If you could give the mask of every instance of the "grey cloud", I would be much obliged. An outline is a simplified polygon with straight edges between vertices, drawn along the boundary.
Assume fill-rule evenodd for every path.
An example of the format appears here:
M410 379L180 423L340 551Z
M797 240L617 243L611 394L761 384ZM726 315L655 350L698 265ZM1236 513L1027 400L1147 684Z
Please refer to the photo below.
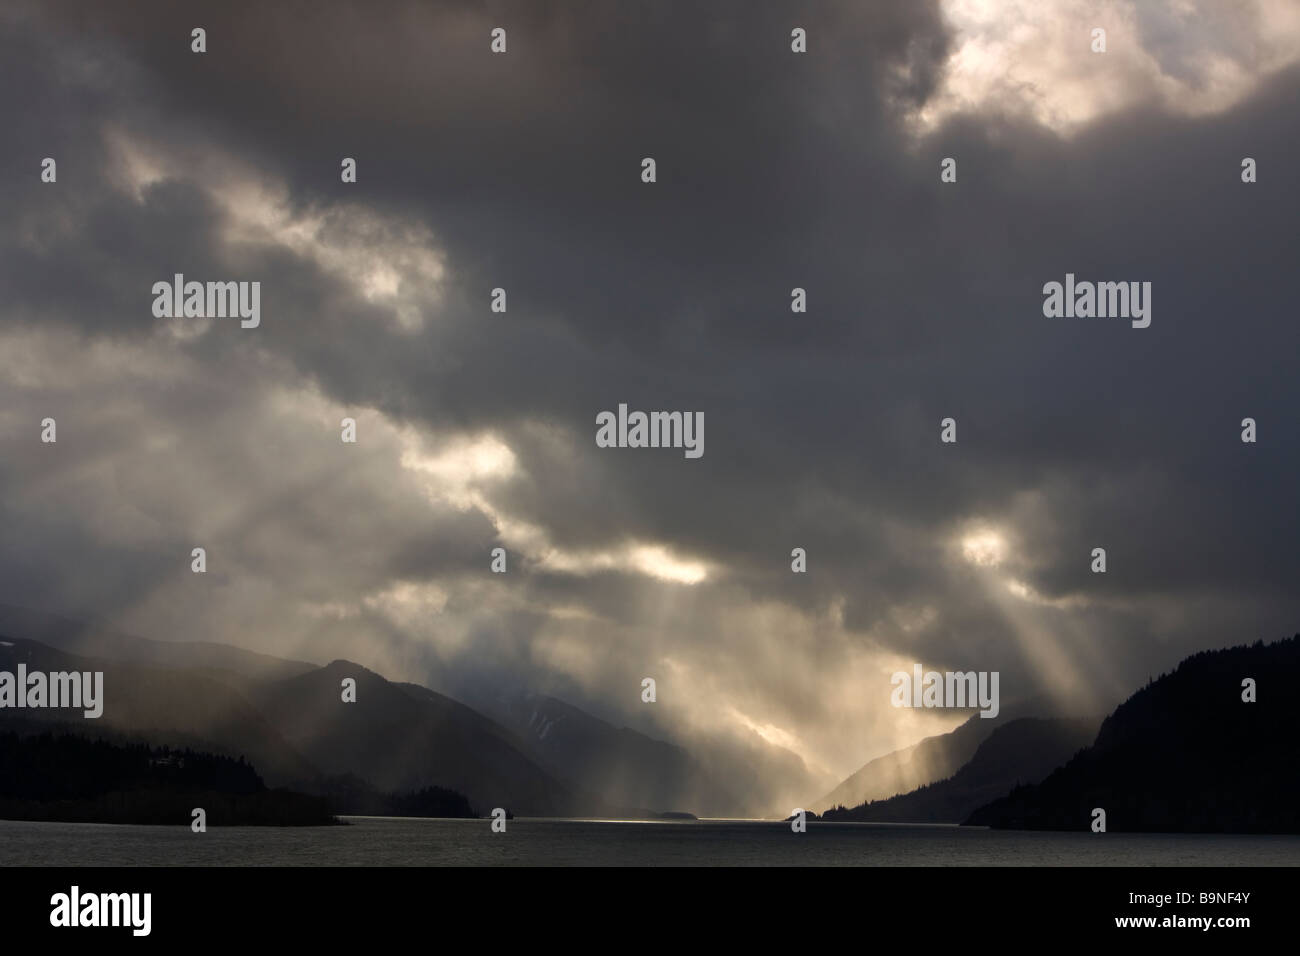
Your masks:
M1063 649L1084 682L1110 694L1197 648L1293 631L1297 617L1296 404L1293 296L1295 181L1284 166L1298 147L1293 69L1226 114L1186 120L1143 108L1107 117L1068 139L1002 113L959 116L918 140L905 121L936 89L952 44L936 4L738 4L394 5L383 19L363 5L134 5L129 12L62 3L29 8L6 27L3 104L16 133L0 195L15 215L0 233L9 322L140 343L157 335L145 290L170 273L262 278L264 324L257 334L208 334L174 347L202 371L193 388L168 391L169 418L201 426L225 393L206 384L246 375L253 435L267 376L319 387L329 399L446 434L493 432L518 456L520 474L491 488L493 506L544 529L557 548L603 551L629 539L664 543L717 569L645 636L646 616L680 590L616 570L582 577L521 565L508 593L479 578L496 534L486 514L382 497L382 478L363 469L354 483L314 450L281 477L274 449L244 450L253 485L228 488L247 567L296 597L336 591L352 601L390 581L438 582L473 654L409 633L377 613L320 626L320 647L346 646L348 627L362 628L383 658L427 668L441 686L485 696L506 682L558 685L615 715L636 709L547 659L544 604L583 606L600 623L572 630L602 680L625 680L665 655L734 668L718 686L813 737L836 715L816 691L851 654L873 648L966 667L994 660L1014 688L1047 680L1014 629ZM446 287L413 335L334 271L290 249L228 243L225 216L197 172L147 188L138 202L112 184L103 134L112 125L150 142L248 168L287 188L287 210L301 216L349 202L425 224L446 261ZM28 500L5 510L29 548L0 551L7 589L114 612L153 592L183 534L128 549ZM706 412L704 458L594 448L594 414L618 404ZM1154 282L1154 324L1043 319L1040 287L1065 274ZM945 545L974 517L1010 526L1018 544L1005 569L1056 606L1015 622ZM842 599L845 634L799 637L727 632L727 617L772 600L815 618ZM353 548L361 567L312 555L292 568L255 549L259 525L316 548ZM9 490L40 480L24 444L0 476ZM96 589L67 566L73 553L113 564ZM911 633L897 624L898 608L937 607L936 621ZM36 182L36 161L59 153L58 188ZM487 55L487 28L509 27L510 54ZM790 26L809 29L810 54L789 54ZM1261 421L1259 446L1236 440L1244 415ZM1239 183L1241 156L1260 159L1261 183ZM202 21L210 53L189 54L188 29ZM338 160L358 157L359 184L338 183ZM958 419L958 445L938 444L939 419ZM938 183L941 157L958 157L958 184ZM811 574L791 575L788 553L807 547ZM810 314L790 314L789 290L808 288ZM1088 572L1091 547L1108 548L1110 573ZM510 312L489 313L488 290L507 287ZM204 439L234 454L244 439L220 430ZM639 183L640 158L659 160L659 183ZM350 514L344 490L383 509ZM787 641L784 667L758 649ZM131 478L114 491L126 502L141 494ZM621 651L599 646L602 626Z

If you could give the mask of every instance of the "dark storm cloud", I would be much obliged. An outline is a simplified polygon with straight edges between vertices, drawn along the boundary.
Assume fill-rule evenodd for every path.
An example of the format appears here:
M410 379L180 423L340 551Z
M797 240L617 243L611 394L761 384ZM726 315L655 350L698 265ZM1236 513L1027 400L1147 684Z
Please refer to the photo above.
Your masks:
M1061 643L1086 684L1127 686L1194 648L1285 634L1299 621L1295 356L1300 342L1292 316L1297 187L1285 164L1300 146L1293 68L1226 113L1191 119L1144 105L1106 117L1066 139L1008 110L959 115L921 136L908 123L936 92L954 42L936 4L554 4L223 5L31 5L7 24L1 98L18 148L6 151L2 199L15 213L0 238L11 320L71 327L91 336L146 340L157 332L146 291L158 277L260 277L264 326L253 334L205 335L177 349L212 371L248 364L318 385L327 398L437 430L497 433L517 457L519 473L494 487L492 505L572 552L609 550L625 540L662 542L713 567L653 650L693 643L743 667L747 638L719 635L726 611L779 600L816 617L841 600L844 627L928 663L1005 670L1004 690L1043 680L1040 663L1010 636L1019 626ZM343 202L427 226L446 267L437 302L420 300L425 325L412 334L328 265L280 245L235 245L206 175L227 159L286 189L286 210L303 217ZM381 526L370 578L443 582L453 609L476 603L481 592L460 590L495 539L484 515L437 517L437 541ZM583 606L612 629L636 629L647 620L646 581L619 570L578 578L522 563L519 601ZM625 401L632 408L704 411L705 457L594 448L595 414ZM1065 276L1153 282L1153 324L1043 318L1041 286ZM472 626L481 653L455 682L488 686L507 670L524 683L551 665L531 651L544 617L504 604L496 621ZM1041 600L1031 625L989 598L988 583L954 554L955 541L974 518L1007 528L1015 542L1004 568ZM193 176L164 179L131 198L113 179L108 128L196 158ZM790 725L835 720L834 703L781 689L801 679L756 651L747 689ZM307 538L325 521L310 490L267 488L246 523L272 514ZM26 530L55 602L59 556L80 546L75 528L46 535L38 518ZM806 656L802 675L832 674L849 647L814 626L791 651ZM153 558L119 566L114 591L152 590L159 571ZM40 186L33 171L41 155L59 155L59 188ZM938 622L908 632L897 615L937 607ZM487 54L489 28L509 29L509 54ZM201 391L173 411L199 423L206 413ZM338 183L341 157L358 158L359 184ZM790 27L808 29L809 55L789 53ZM807 548L811 574L789 573L791 547ZM1240 419L1260 421L1261 444L1240 443ZM1240 184L1239 161L1257 157L1262 181ZM958 158L958 184L939 184L939 160ZM488 312L489 289L508 289L509 313ZM809 314L790 314L791 287L808 289ZM939 444L939 420L957 418L959 443ZM208 54L189 52L191 27L207 28ZM1089 573L1090 550L1108 550L1108 574ZM657 159L658 183L639 182L641 157ZM4 554L7 580L27 580L13 551ZM10 466L5 484L37 480Z

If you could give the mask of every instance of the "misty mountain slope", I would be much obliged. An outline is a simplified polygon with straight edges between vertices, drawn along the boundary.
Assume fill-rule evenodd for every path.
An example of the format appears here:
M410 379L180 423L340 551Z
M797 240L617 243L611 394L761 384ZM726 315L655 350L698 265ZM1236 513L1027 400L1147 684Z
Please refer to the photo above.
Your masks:
M1020 787L972 813L966 823L999 828L1089 830L1094 808L1105 809L1108 832L1300 832L1300 700L1294 692L1300 680L1300 634L1283 641L1198 653L1134 694L1104 721L1093 744L1038 784ZM1242 681L1249 677L1257 682L1257 702L1242 702Z
M975 714L964 723L949 733L928 737L914 745L892 752L867 763L811 807L817 814L838 806L853 807L888 798L949 777L970 760L979 746L992 732L999 718L983 718Z
M586 791L601 794L607 802L621 807L687 811L706 814L739 806L740 797L714 782L685 749L625 727L616 727L568 703L549 696L529 694L510 700L497 711L503 723L523 739L530 753L546 770Z
M244 756L271 786L304 787L319 776L318 770L290 745L236 684L247 679L231 672L208 669L165 669L72 654L36 642L6 637L0 645L0 669L14 671L21 661L31 671L101 671L104 675L102 717L86 720L80 710L29 708L0 710L0 721L11 718L69 724L80 732L93 735L104 727L141 736L155 746L193 747L235 757Z
M501 806L526 815L572 814L592 807L530 760L522 751L518 741L504 729L467 706L422 687L395 684L355 663L336 661L310 673L259 685L254 697L267 718L292 743L328 774L354 773L382 790L411 791L434 785L459 791L484 813ZM343 678L356 679L357 702L345 704L341 698Z
M695 753L627 728L617 728L560 700L549 698L549 709L566 714L563 734L543 739L540 722L533 728L512 718L509 709L492 708L504 727L469 707L417 684L391 683L412 699L457 717L445 726L488 735L501 745L483 752L478 771L455 738L419 749L405 784L391 786L371 778L362 768L371 767L389 781L401 777L406 746L376 737L347 751L362 758L357 765L324 772L327 776L354 773L380 789L416 789L423 786L453 786L427 764L429 750L452 755L469 779L495 780L491 790L517 770L535 781L538 770L554 779L540 790L558 785L566 797L539 799L537 790L525 799L544 808L568 807L567 812L625 815L647 810L683 809L714 816L770 816L783 811L772 781L782 781L794 793L807 792L811 778L799 756L756 739L715 747L716 741L700 741L703 752ZM95 668L114 670L130 663L214 680L244 698L246 708L262 709L266 699L257 689L261 682L315 674L318 666L259 654L226 645L153 641L122 634L103 626L0 603L0 619L15 624L14 638L46 637L66 650L116 663ZM149 694L120 715L128 729L157 731L150 740L248 755L272 785L315 791L319 771L277 732L237 718L228 726L186 719L181 727L167 725L170 698L164 695ZM187 703L197 708L210 694L199 691ZM526 810L520 812L562 812L558 809Z
M844 810L827 810L823 819L839 821L938 823L961 823L978 807L1006 793L1017 784L1038 782L1095 739L1101 717L1089 718L1019 718L997 727L977 749L971 759L950 777L907 793Z
M0 632L72 653L165 668L206 667L225 669L253 678L283 678L310 671L318 665L275 657L220 643L157 641L123 634L93 622L80 621L40 611L0 603Z
M997 728L1013 720L1024 718L1069 718L1104 712L1111 706L1077 696L1034 696L1003 704L997 717L985 718L975 713L951 732L933 736L870 761L824 797L812 804L811 809L820 814L836 806L850 808L904 794L951 777L970 761L978 748Z

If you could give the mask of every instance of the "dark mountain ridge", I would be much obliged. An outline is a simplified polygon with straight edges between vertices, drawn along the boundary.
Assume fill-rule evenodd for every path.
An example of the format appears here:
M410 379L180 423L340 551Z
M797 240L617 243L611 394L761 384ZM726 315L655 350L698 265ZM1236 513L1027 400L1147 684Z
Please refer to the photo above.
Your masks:
M353 772L379 791L410 793L434 786L458 791L477 806L510 808L528 814L545 815L590 812L599 802L583 801L532 763L507 731L463 705L423 688L417 694L357 665L342 661L280 680L257 679L234 671L203 667L163 668L67 653L30 640L3 638L0 644L0 669L14 671L21 662L31 671L98 671L104 674L104 713L99 719L84 719L79 709L0 709L0 727L17 717L72 726L92 736L107 730L124 732L157 746L186 747L249 760L272 785L312 793L326 793L328 778ZM340 683L345 676L357 680L357 703L343 703Z
M340 660L306 674L259 684L252 693L259 709L284 737L327 774L355 773L383 791L415 791L430 786L449 788L465 795L479 810L504 807L526 815L568 815L591 811L598 802L575 793L527 758L519 741L502 727L468 707L426 688L393 683L357 664ZM356 681L356 703L343 703L341 687L345 677Z
M971 813L966 823L1000 828L1090 830L1095 807L1105 810L1108 832L1185 832L1300 833L1300 725L1300 634L1281 641L1202 652L1184 659L1174 671L1148 683L1105 719L1094 743L1036 785L1022 786ZM1257 701L1243 701L1243 680L1255 680Z

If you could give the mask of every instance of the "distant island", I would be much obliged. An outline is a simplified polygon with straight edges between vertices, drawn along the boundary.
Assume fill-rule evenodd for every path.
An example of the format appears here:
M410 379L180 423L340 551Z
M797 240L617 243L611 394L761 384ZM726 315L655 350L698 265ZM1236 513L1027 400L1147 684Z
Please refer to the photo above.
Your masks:
M475 819L481 817L464 794L452 789L434 786L398 793L384 793L352 773L322 780L314 789L326 798L333 812L340 814L366 816L426 817Z

